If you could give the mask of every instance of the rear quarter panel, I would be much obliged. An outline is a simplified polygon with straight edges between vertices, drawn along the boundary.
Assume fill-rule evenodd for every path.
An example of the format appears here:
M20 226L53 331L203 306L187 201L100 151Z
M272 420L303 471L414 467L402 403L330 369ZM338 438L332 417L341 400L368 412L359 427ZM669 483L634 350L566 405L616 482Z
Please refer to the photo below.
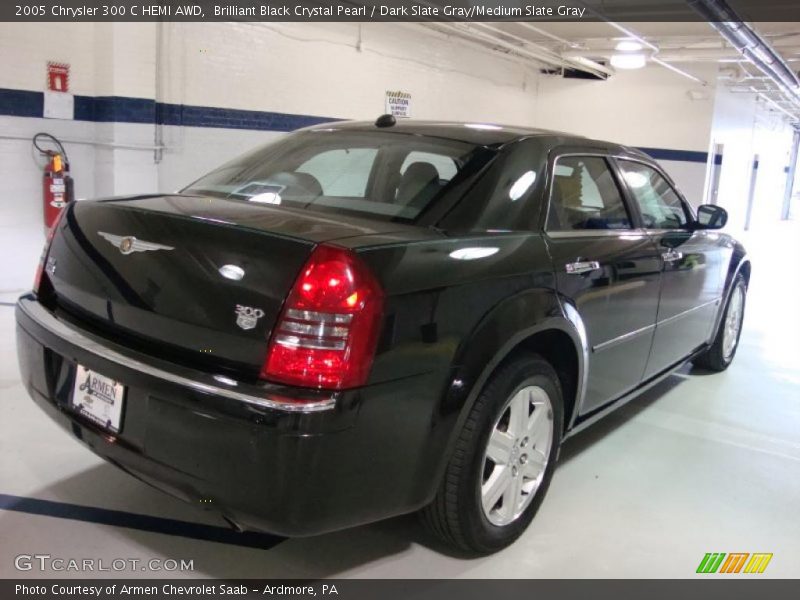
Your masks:
M562 305L555 292L552 268L541 235L533 233L498 233L427 240L423 242L358 248L360 255L378 276L387 295L384 326L369 384L407 378L410 384L424 378L426 389L397 387L397 396L381 398L390 406L376 406L374 399L361 405L359 419L382 420L386 414L394 415L393 437L404 431L403 445L410 453L420 453L411 460L419 466L414 497L428 501L434 493L461 426L481 388L493 370L516 345L533 333L544 328L566 329L579 344L577 331L565 317ZM479 249L492 255L471 259L455 258L472 249Z

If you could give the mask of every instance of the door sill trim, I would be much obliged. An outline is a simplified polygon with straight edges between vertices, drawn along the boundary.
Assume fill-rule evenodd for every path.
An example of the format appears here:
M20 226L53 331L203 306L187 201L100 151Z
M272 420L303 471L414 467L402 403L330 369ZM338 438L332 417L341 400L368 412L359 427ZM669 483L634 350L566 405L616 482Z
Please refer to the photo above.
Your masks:
M612 412L633 400L671 375L696 356L705 350L705 345L661 372L653 376L632 390L582 416L578 416L572 428L565 434L564 439L568 439L577 433L587 428Z

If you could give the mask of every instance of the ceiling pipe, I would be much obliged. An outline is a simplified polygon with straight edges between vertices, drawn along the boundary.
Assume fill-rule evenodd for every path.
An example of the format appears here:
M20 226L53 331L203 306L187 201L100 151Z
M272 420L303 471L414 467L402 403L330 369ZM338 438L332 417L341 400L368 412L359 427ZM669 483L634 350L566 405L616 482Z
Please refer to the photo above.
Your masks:
M607 19L603 19L607 24L622 33L627 37L647 47L656 52L659 52L659 47L627 28L613 21Z
M733 48L677 48L675 49L662 49L658 56L663 60L671 62L712 61L741 59L742 55ZM795 46L793 47L784 49L781 53L793 55L790 57L795 57L800 56L800 47Z
M777 110L783 113L789 117L793 121L797 121L798 117L782 107L776 102L763 92L758 90L752 86L750 86L750 91L760 97L764 100L770 105Z
M486 44L487 42L504 48L510 52L530 58L546 65L562 68L569 66L599 75L607 75L604 71L597 72L584 64L576 64L547 49L541 48L530 42L525 46L513 44L491 33L481 31L469 26L459 26L452 23L438 22L437 26L470 38L479 40ZM480 25L492 30L491 26L480 23L475 23L472 25ZM512 38L514 34L507 34Z
M691 80L703 86L707 86L708 85L706 81L683 70L657 57L651 57L651 61L675 73Z
M708 47L696 48L689 47L675 48L666 48L662 47L656 56L660 60L671 63L708 62L716 62L720 61L739 62L743 61L743 57L735 48L729 47L723 48L719 47L713 48ZM572 58L583 56L589 53L599 56L608 57L616 52L613 47L594 47L590 49L574 50L565 51L561 56ZM786 62L800 60L800 45L780 49L780 51Z
M501 39L491 34L473 29L468 26L461 26L448 22L442 22L434 24L439 28L443 28L451 33L455 33L472 40L481 43L485 46L487 42L503 48L519 55L533 59L541 63L552 66L563 67L566 61L554 54L541 52L528 48L512 44Z
M753 64L766 75L770 77L778 87L789 93L800 101L800 80L784 60L771 45L749 26L741 21L737 14L732 10L724 0L688 0L689 4L701 15L707 19L710 25L744 57Z
M556 57L569 63L574 67L583 70L588 70L596 74L602 74L609 76L616 74L614 70L584 56L574 57L568 57L563 54L551 53ZM551 51L538 45L531 41L486 23L476 22L475 25L490 31L496 34L510 38L522 44L526 47L531 47L538 51L550 54Z
M558 36L524 21L515 22L516 25L563 44L568 47L572 48L576 48L581 45L577 43Z
M485 38L477 36L472 32L461 29L448 22L426 22L414 24L451 39L456 38L458 42L483 51L489 51L497 54L503 58L527 66L534 66L538 67L543 65L563 67L564 61L560 61L556 64L551 59L523 51L505 52L498 49L489 47L489 43Z

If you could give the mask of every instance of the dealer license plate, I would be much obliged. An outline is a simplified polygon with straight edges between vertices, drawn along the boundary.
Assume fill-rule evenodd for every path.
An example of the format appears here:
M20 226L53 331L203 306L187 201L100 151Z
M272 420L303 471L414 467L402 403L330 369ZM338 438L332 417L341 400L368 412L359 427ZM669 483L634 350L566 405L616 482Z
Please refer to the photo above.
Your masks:
M125 386L110 378L79 365L78 364L72 398L72 406L83 416L113 433L120 432L123 405L125 393Z

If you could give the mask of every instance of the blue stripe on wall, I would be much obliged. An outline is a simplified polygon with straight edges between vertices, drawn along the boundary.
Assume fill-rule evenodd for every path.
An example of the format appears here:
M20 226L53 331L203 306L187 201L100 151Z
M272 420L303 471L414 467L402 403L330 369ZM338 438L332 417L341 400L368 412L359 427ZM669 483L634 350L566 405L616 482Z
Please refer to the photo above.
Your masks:
M26 117L36 117L41 118L43 113L43 93L28 91L0 88L0 115L4 115Z
M118 122L148 124L154 123L157 114L155 101L146 99L115 97L110 96L102 97L75 96L75 102L74 119L79 120L101 122Z
M127 512L39 499L6 494L0 494L0 510L6 510L51 517L89 522L194 539L242 546L261 549L269 549L284 541L283 537L255 532L238 532L227 528Z
M335 118L273 112L161 103L141 98L110 96L99 97L75 96L74 119L84 121L150 124L157 123L165 125L288 132L304 127L339 120ZM43 92L38 92L0 88L0 115L31 117L41 118L43 110ZM707 152L642 147L641 150L658 160L688 162L705 164L709 158ZM717 165L721 164L722 155L717 155L714 160Z
M637 148L657 160L706 163L708 159L708 153L699 151L678 150L643 147ZM717 164L721 164L721 155L717 155L714 162L719 161Z
M274 112L159 103L149 99L115 96L95 97L75 95L74 100L74 119L83 121L149 124L158 123L165 125L288 132L304 127L338 120L333 118ZM0 88L0 115L42 118L44 93Z

